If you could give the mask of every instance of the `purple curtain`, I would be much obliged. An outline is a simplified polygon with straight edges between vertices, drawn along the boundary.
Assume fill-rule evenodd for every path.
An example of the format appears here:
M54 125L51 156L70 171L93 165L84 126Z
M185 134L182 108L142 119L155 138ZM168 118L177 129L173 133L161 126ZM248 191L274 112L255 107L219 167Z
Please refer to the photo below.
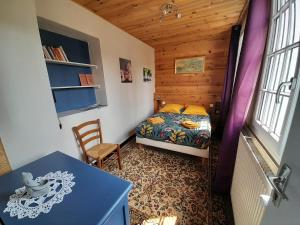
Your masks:
M237 147L241 130L244 125L248 110L256 85L264 52L267 36L270 13L270 0L250 0L249 5L247 20L245 28L244 37L234 86L231 103L226 123L224 128L223 135L219 151L219 158L215 177L213 185L214 191L225 194L230 192L231 184L235 161Z
M218 134L221 134L224 128L227 117L231 103L231 99L233 88L234 80L236 65L240 33L241 27L240 25L236 25L232 27L230 44L229 49L226 76L225 74L223 93L222 92L221 109L220 122L218 126Z

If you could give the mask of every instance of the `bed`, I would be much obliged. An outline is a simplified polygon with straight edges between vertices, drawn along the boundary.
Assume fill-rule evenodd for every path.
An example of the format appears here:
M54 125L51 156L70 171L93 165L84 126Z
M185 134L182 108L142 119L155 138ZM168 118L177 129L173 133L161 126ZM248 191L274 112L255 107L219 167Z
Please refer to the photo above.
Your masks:
M173 113L159 112L150 117L153 118L158 117L163 119L165 123L157 124L153 124L147 120L140 123L136 128L136 141L137 143L156 147L170 150L205 158L209 158L209 147L211 135L211 127L210 120L209 116L193 115L189 115L177 113ZM181 123L186 120L190 120L196 122L200 127L193 129L185 128Z

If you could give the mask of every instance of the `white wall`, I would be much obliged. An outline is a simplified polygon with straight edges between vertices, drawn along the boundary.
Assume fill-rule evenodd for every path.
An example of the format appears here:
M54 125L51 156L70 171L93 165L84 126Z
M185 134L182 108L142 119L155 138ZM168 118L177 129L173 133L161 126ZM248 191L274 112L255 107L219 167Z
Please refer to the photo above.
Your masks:
M61 147L59 134L55 109L53 102L48 79L46 66L43 59L43 54L40 45L40 38L38 33L34 1L23 1L14 0L10 1L2 1L0 9L0 104L0 135L12 168L15 168L23 164L31 161Z
M71 127L84 121L97 118L101 119L105 142L120 143L127 139L139 121L143 119L153 112L153 103L154 81L145 83L142 76L143 67L151 68L154 74L154 49L97 16L73 2L65 0L36 0L36 14L34 10L34 2L13 0L1 5L1 46L3 45L6 54L1 53L1 73L1 77L0 118L0 135L13 168L17 167L42 155L57 149L75 157L80 157L80 152L74 140ZM64 129L59 130L52 98L45 64L43 60L36 20L36 15L85 33L100 39L104 73L108 103L107 107L92 110L60 118ZM132 84L120 83L119 62L119 57L127 58L132 60L134 79ZM28 138L26 148L22 148L24 139L21 134L30 130L35 130ZM21 62L28 67L25 75L23 66L19 66ZM2 27L2 16L7 21L7 25ZM10 87L1 83L7 80L11 83ZM7 33L10 29L12 34L7 34L2 39L2 33ZM20 124L8 119L20 119ZM19 134L16 138L12 137L15 132ZM11 53L12 48L19 49ZM24 107L28 112L24 116ZM11 10L16 11L11 16ZM34 96L28 95L31 91ZM25 30L21 34L19 30ZM35 73L31 72L34 67ZM17 31L18 35L14 36Z

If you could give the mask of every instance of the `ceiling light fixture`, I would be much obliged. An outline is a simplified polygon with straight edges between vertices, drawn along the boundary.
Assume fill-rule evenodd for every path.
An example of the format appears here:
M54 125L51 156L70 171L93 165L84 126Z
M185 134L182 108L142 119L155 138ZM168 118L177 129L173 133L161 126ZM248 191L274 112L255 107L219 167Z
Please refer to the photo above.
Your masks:
M166 16L174 14L177 19L179 19L183 16L182 15L179 11L179 9L177 5L176 5L174 0L171 1L171 2L163 4L160 8L161 14L160 18L160 22L162 22Z

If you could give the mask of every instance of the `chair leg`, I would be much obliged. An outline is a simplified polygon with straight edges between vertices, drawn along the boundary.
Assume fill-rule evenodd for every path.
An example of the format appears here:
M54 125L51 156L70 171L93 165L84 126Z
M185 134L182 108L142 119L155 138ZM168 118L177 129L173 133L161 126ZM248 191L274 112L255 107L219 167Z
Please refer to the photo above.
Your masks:
M120 151L120 145L118 145L117 150L117 157L118 161L119 169L122 170L121 160Z

